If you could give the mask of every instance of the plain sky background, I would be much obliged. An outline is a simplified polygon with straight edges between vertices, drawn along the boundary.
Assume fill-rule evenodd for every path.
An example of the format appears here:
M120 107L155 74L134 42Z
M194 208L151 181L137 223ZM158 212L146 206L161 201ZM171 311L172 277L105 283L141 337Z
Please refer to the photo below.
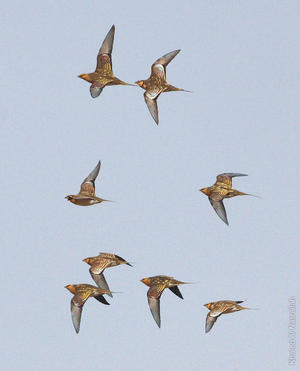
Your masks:
M187 371L194 370L225 371L288 370L288 298L299 294L299 229L300 5L299 1L139 1L115 2L93 1L10 1L1 8L1 129L1 273L1 370L112 370ZM194 92L162 94L159 99L160 126L156 126L144 102L142 89L138 87L106 87L98 99L90 98L89 84L76 76L94 70L99 47L112 24L116 26L113 59L114 75L127 82L149 78L151 63L164 54L180 47L181 51L168 67L167 75L169 83ZM72 283L93 283L83 258L96 255L101 251L115 253L132 262L134 267L123 266L106 270L106 278L112 290L119 291L106 307L91 298L84 306L80 333L76 335L71 321L70 306L71 295L63 286ZM223 172L242 172L250 176L234 179L233 186L242 191L259 195L263 198L239 197L225 201L230 227L220 220L199 188L212 185L216 175ZM183 301L167 290L161 298L162 329L157 327L149 311L146 296L147 288L139 279L158 274L170 275L180 280L200 283L182 286ZM119 202L83 208L67 202L64 197L78 192L81 183L100 158L103 164L96 185L96 195ZM207 310L202 304L221 299L247 300L246 306L260 309L221 316L209 334L204 333Z

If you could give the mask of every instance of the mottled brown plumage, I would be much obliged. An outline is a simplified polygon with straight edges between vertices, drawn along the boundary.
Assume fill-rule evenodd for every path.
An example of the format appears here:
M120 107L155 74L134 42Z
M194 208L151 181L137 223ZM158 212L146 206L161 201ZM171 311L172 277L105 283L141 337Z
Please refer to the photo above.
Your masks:
M172 277L160 275L159 276L155 276L141 279L141 282L150 287L147 293L148 303L153 317L158 326L161 327L160 310L160 298L164 290L164 289L168 288L176 295L180 298L183 299L182 295L178 287L178 285L182 284L186 284L188 282L184 282L176 280Z
M239 176L247 176L246 174L236 173L225 173L217 176L217 181L213 186L205 188L200 189L200 191L207 195L212 206L216 212L219 217L228 225L228 221L225 208L223 202L223 198L229 198L234 197L240 195L251 195L246 193L241 192L232 188L232 178Z
M82 74L77 77L84 79L91 84L90 89L91 97L95 98L99 96L105 86L114 85L132 85L127 83L120 80L113 75L111 53L112 53L114 38L115 30L115 26L113 25L106 36L99 51L97 58L97 64L95 72L86 74Z
M169 84L166 79L166 67L170 62L181 50L176 50L166 54L154 62L151 68L151 73L150 77L146 80L140 80L135 83L145 90L144 97L146 103L151 114L157 125L159 124L158 112L157 99L161 93L165 92L176 91L185 91L187 90L177 88Z
M217 319L220 315L225 314L231 313L242 310L248 309L250 308L243 307L238 304L243 303L243 301L222 300L222 301L213 302L203 305L207 307L210 311L207 316L206 321L206 326L205 331L206 333L210 331Z
M104 304L109 305L109 304L103 296L103 294L110 294L110 290L104 290L101 288L87 284L77 284L73 285L72 284L65 286L70 292L74 295L71 301L71 310L72 320L76 333L78 333L80 329L81 316L83 307L86 301L89 297L93 297L97 300Z
M88 206L103 202L104 201L110 201L97 197L95 194L95 180L97 177L99 173L101 165L101 164L100 160L97 165L93 171L85 178L81 185L81 188L79 193L75 195L69 195L65 197L66 199L74 204L81 206Z
M108 253L100 253L98 256L85 258L83 261L90 265L89 271L93 279L98 286L105 290L109 290L109 287L107 283L103 273L106 268L114 267L122 264L126 264L132 267L132 265L119 256L114 254ZM112 297L111 293L107 294Z

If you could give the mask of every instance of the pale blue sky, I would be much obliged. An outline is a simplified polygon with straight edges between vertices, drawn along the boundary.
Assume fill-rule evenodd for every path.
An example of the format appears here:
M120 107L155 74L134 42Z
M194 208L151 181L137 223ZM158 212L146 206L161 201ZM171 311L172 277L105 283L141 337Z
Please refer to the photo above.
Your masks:
M10 1L1 9L1 51L1 181L2 293L1 370L118 370L181 371L284 370L288 368L288 298L299 293L299 196L300 5L298 1L130 1L118 5L112 2L92 1L44 1ZM194 92L162 94L159 99L160 126L156 126L148 111L140 87L107 87L98 99L89 96L89 84L77 78L78 74L93 71L99 47L112 24L116 26L113 59L115 75L127 82L148 78L152 62L167 52L181 48L181 53L168 65L167 76L170 83ZM71 294L63 287L70 283L93 283L83 258L96 255L101 251L113 252L134 263L134 267L121 266L107 271L106 277L111 289L122 293L114 296L109 307L90 299L84 307L80 332L77 336L71 323L70 308ZM235 178L233 184L238 190L259 195L263 198L239 197L225 201L230 226L226 226L213 211L207 199L198 189L213 184L216 174L229 171L247 173L249 177ZM146 297L147 287L138 280L157 274L171 275L180 280L200 282L182 287L183 302L170 292L164 292L161 302L162 329L157 327L149 311ZM94 167L100 158L102 165L95 192L101 197L119 201L85 208L75 206L65 200L65 195L77 193L82 180ZM203 333L207 311L202 304L221 299L247 300L246 305L261 310L241 312L221 317L209 334Z

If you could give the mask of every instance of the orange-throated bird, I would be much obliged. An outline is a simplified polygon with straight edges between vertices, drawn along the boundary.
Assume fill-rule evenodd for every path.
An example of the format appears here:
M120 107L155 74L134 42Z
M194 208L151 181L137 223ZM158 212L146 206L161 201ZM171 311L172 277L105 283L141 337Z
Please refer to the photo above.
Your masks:
M251 309L249 308L243 307L238 304L243 303L243 301L222 300L222 301L213 302L203 305L206 307L211 311L207 314L205 331L206 333L210 331L217 319L217 318L223 314L233 313L234 312L247 309Z
M103 289L110 290L103 273L106 268L114 267L122 264L126 264L132 266L129 262L125 261L124 259L117 255L109 253L100 253L98 256L85 258L83 261L90 265L89 271L93 279L97 285ZM107 294L112 297L111 293Z
M176 280L172 277L160 275L159 276L155 276L141 279L141 282L150 287L147 293L148 303L153 317L158 326L161 327L160 310L160 298L164 290L168 288L176 295L180 298L183 299L182 295L177 285L184 284L188 283Z
M83 79L91 83L90 90L91 95L94 99L99 96L105 86L114 85L134 85L124 82L117 78L113 74L111 53L112 53L114 38L115 30L115 26L113 25L106 36L99 51L97 58L97 63L95 72L91 73L84 74L80 74L78 77Z
M201 192L208 196L210 202L219 217L228 225L229 225L225 208L223 202L223 198L229 198L241 195L248 195L255 196L253 195L241 192L232 188L232 178L240 176L247 176L247 174L235 173L224 173L217 176L217 181L213 186L200 189Z
M81 188L79 193L75 195L69 195L65 197L67 200L77 205L82 206L88 206L103 202L104 201L108 201L112 202L112 201L100 198L95 195L95 179L96 179L98 175L100 170L101 162L99 161L97 165L93 171L85 178L81 185Z
M144 97L146 103L151 114L157 125L159 124L158 112L157 99L161 93L165 92L176 91L188 91L183 89L177 88L169 84L166 79L166 67L170 62L181 50L176 50L166 54L160 58L155 61L151 68L151 73L150 77L146 80L140 80L135 83L145 90Z
M86 301L89 297L93 297L97 300L104 304L109 305L109 304L103 296L103 294L108 294L111 292L108 290L104 290L98 287L87 284L77 284L73 285L72 284L65 286L70 292L74 295L71 301L71 310L72 320L76 333L78 333L80 329L81 316L83 307Z

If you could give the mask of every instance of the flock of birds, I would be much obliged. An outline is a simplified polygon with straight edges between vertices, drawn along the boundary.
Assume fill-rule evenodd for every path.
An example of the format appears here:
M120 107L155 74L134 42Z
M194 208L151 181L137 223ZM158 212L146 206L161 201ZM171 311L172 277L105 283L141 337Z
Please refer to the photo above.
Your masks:
M113 297L103 273L105 269L123 264L132 265L119 256L111 253L101 253L95 257L89 257L83 260L90 266L90 273L97 286L86 284L70 284L65 286L73 295L71 302L71 309L72 321L76 332L79 333L82 309L87 299L92 297L104 304L109 305L104 295ZM155 122L159 124L157 99L161 93L171 91L188 91L169 85L166 79L166 67L169 63L181 50L176 50L166 54L154 62L151 68L151 76L146 80L140 80L135 83L145 90L144 99ZM106 36L98 53L96 70L92 73L79 75L79 77L91 83L90 90L91 95L94 99L99 96L105 86L114 85L132 85L119 79L113 75L111 54L112 52L115 30L114 24ZM247 194L234 189L232 185L232 178L247 175L239 173L225 173L217 176L217 180L212 186L200 189L208 198L217 215L228 225L228 221L223 199ZM149 307L153 317L158 326L161 327L160 308L160 299L163 292L166 288L170 289L175 295L182 299L184 299L177 285L188 284L168 276L160 275L141 279L143 283L149 287L147 294ZM110 200L101 198L95 195L95 181L99 173L101 165L100 160L95 168L82 182L79 193L75 195L69 195L64 198L76 205L83 206L88 206ZM231 313L249 308L239 305L244 301L221 300L203 305L209 310L206 320L205 332L209 332L218 318L223 314Z

